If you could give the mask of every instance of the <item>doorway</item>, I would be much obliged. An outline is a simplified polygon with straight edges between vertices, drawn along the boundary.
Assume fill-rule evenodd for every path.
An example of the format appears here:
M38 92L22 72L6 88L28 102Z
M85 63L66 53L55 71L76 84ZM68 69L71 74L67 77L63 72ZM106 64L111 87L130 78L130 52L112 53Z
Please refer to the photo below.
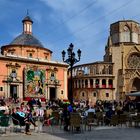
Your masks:
M13 98L17 98L18 97L17 92L17 85L10 85L10 97Z
M135 78L132 85L131 93L134 92L140 91L140 85L139 87L140 79L139 78Z
M50 100L55 100L56 98L56 88L54 87L50 87Z

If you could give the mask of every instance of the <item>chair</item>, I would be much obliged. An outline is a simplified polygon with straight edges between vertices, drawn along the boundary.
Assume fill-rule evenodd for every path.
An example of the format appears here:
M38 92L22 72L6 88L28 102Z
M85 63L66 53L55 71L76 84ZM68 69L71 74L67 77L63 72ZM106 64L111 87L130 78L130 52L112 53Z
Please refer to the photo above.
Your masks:
M3 116L4 115L3 111L0 111L0 116Z
M88 112L88 115L86 120L85 131L86 129L86 124L88 126L88 130L92 131L91 130L91 126L97 126L97 125L96 121L95 123L94 112Z
M140 122L140 114L138 114L135 118L134 123L135 121L135 127L138 127Z
M104 122L104 117L102 112L97 112L96 115L97 123L99 126L100 122L102 126Z
M80 113L71 113L70 116L70 131L71 129L73 133L74 129L76 129L79 130L77 129L81 130L81 118L79 114Z
M111 117L110 124L111 125L115 126L119 124L119 119L118 115L114 115Z
M119 116L119 120L118 120L120 125L122 126L122 124L125 124L127 127L128 116L125 114L120 114Z
M53 111L52 114L53 119L54 117L53 122L53 124L57 124L58 126L59 123L60 115L58 111Z
M25 120L21 120L15 116L14 115L13 113L10 117L11 117L13 125L13 132L15 129L15 132L22 132L20 131L24 128L23 127L25 128L25 124L26 125L24 121Z
M22 127L26 126L22 124L18 121L20 120L18 120L12 116L11 115L13 126L13 132L15 129L15 132L21 132Z
M9 116L2 115L4 116L0 116L0 127L3 128L4 126L5 130L5 134L6 132L6 127L7 129L10 125L10 120L9 122L10 118Z

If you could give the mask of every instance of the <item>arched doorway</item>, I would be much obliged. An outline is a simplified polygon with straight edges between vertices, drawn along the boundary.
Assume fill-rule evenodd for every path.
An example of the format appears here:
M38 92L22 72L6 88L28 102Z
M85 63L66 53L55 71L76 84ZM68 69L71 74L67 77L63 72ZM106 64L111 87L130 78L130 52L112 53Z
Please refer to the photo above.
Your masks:
M134 94L132 93L136 92L140 92L140 78L136 77L137 78L134 78L132 82L132 86L130 90L130 93ZM140 101L140 97L136 96L129 96L130 101L131 100Z
M139 78L135 78L133 81L132 85L131 92L135 92L140 91L140 79Z

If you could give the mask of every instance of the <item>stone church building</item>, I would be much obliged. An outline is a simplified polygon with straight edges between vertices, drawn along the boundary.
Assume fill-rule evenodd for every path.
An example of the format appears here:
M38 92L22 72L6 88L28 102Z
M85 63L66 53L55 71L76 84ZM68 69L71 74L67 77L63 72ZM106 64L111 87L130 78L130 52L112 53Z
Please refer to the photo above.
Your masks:
M73 68L73 86L74 96L75 100L87 100L91 102L96 102L96 100L125 100L128 93L132 93L138 91L140 91L140 25L138 22L130 20L123 20L114 23L110 25L110 34L108 38L106 47L105 48L105 54L103 58L103 61L90 63L81 65L78 65Z

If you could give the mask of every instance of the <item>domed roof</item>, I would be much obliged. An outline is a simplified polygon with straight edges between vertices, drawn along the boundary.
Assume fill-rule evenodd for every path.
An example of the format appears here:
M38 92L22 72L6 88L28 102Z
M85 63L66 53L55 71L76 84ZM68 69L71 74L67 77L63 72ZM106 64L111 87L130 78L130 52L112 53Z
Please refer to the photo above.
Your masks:
M25 45L34 46L43 47L44 48L40 41L37 39L31 34L26 34L22 33L22 34L16 37L10 44L11 45Z

